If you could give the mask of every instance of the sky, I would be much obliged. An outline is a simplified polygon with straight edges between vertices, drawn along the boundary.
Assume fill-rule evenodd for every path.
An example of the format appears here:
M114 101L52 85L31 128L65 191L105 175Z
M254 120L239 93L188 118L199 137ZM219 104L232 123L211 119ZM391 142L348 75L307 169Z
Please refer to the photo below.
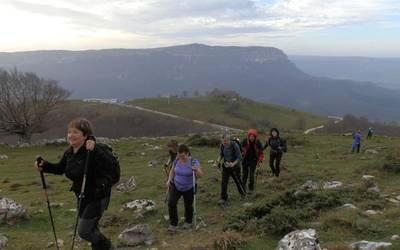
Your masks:
M261 46L276 47L291 55L365 56L380 57L400 57L400 0L141 0L0 0L0 51L5 52L40 50L75 50L121 48L146 48L195 43L201 43L211 45Z

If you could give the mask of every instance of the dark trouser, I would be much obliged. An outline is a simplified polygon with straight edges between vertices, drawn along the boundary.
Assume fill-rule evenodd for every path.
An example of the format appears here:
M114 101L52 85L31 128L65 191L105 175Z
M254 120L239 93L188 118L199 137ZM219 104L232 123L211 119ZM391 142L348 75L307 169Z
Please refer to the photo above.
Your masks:
M279 176L280 172L280 164L283 153L281 152L275 151L271 151L270 154L270 159L269 164L272 172L275 176Z
M99 250L108 250L111 244L109 240L100 232L98 227L98 223L105 210L108 206L109 201L111 197L105 197L105 198L91 202L84 207L79 219L78 234L81 238L92 243L92 249Z
M361 144L353 144L352 148L352 152L353 154L356 149L358 154L360 151Z
M246 190L247 186L247 179L249 179L249 185L248 187L250 191L254 191L254 186L255 172L257 165L257 161L253 161L247 161L243 162L243 167L242 165L243 171L242 181L244 189Z
M193 205L194 197L193 188L187 191L183 192L178 191L173 183L172 185L171 183L169 194L169 199L168 203L169 213L170 225L177 226L178 224L178 214L177 203L181 196L183 196L184 201L185 213L185 222L191 224L193 219Z
M231 175L237 187L238 191L241 195L245 195L245 191L242 184L240 177L240 166L236 166L232 168L223 167L222 170L221 192L221 199L227 201L228 199L228 188L229 178Z

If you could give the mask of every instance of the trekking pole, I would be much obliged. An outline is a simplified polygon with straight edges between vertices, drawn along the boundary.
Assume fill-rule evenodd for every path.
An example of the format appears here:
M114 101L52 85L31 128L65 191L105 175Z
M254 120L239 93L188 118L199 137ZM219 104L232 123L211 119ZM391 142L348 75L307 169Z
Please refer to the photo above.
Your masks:
M257 181L259 173L259 162L256 167L255 177L254 186L254 193L256 193Z
M232 177L237 180L235 181L240 185L238 185L240 188L243 194L243 196L246 196L246 193L242 183L240 179L240 175L239 177L233 169L233 167L229 167L232 168L232 175L233 173Z
M47 205L49 212L52 228L55 240L55 243L57 250L59 250L58 240L57 239L54 222L51 210L51 208L48 196L47 190L47 186L46 184L44 175L42 170L41 169L40 173L42 184L43 189L47 204ZM40 156L38 156L36 160L36 161L38 164L43 161L43 158Z
M87 173L89 162L90 156L90 152L91 151L87 150L86 160L85 163L83 179L80 193L78 197L78 202L77 213L74 230L72 242L71 250L74 250L74 247L76 235L78 224L80 211L82 203L82 199L83 201L85 194L84 196L86 181L87 177Z
M169 196L169 187L168 185L167 190L165 196L165 197L163 205L162 213L163 219L166 219L165 212L166 204L168 200Z
M197 193L196 186L196 178L195 171L192 171L193 175L193 197L194 195L193 200L194 198L193 203L193 218L194 220L193 221L195 231L197 227L197 223L196 216L197 218L196 203L196 191Z

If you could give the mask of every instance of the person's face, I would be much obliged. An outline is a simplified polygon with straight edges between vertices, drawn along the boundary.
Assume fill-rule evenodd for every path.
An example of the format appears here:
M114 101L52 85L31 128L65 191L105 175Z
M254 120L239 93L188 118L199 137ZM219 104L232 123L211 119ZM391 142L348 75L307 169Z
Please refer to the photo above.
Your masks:
M79 130L75 128L68 128L68 132L67 137L68 143L73 147L82 145L85 141L87 137L83 135L82 131Z
M250 135L249 138L250 141L253 142L255 141L255 136L254 135Z
M230 139L226 138L225 138L222 140L224 147L229 147L230 145Z
M278 133L276 131L272 131L272 135L273 137L277 137Z
M178 153L178 156L180 160L186 161L188 159L189 155L189 153L183 152L182 153Z

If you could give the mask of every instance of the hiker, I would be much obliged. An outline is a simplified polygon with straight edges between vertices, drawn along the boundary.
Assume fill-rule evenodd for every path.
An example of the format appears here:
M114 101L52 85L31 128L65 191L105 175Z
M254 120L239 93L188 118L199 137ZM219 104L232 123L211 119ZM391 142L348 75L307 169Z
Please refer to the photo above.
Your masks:
M256 168L260 166L264 158L263 147L261 143L258 138L257 130L253 129L249 129L247 134L247 138L242 141L242 147L243 151L242 154L243 158L242 169L243 169L242 184L246 192L247 188L247 179L249 179L248 192L250 195L254 190L254 184Z
M280 173L280 165L282 157L284 152L287 152L287 148L286 141L282 138L280 137L280 133L278 129L273 127L270 131L270 136L268 140L266 142L264 148L270 147L270 157L269 164L273 175L277 177L279 177Z
M79 214L78 233L81 238L91 243L92 249L97 250L104 250L113 249L111 241L104 236L99 230L98 223L104 212L108 207L111 194L111 181L113 177L111 171L112 164L106 153L96 142L93 136L93 131L91 123L87 120L83 118L78 118L71 121L68 125L68 129L67 140L69 144L69 148L64 153L61 159L58 163L51 163L44 160L35 163L38 170L47 173L51 173L59 175L65 174L68 179L72 180L72 186L70 190L74 192L77 198L80 194L84 172L86 157L90 150L90 155L86 183L84 193L85 194L78 212Z
M173 139L171 139L168 143L167 145L168 149L169 157L167 161L164 165L164 170L168 179L170 171L171 170L172 164L175 160L177 156L178 148L179 145L178 144L177 140Z
M169 188L169 197L168 204L170 224L167 231L173 232L177 232L178 220L178 216L177 203L181 196L183 195L185 211L185 220L183 228L188 229L192 227L193 213L194 192L197 188L197 178L200 178L203 174L199 161L191 157L189 147L183 144L178 146L178 156L176 160L174 160L167 183L167 187ZM194 178L196 179L196 183L194 183ZM193 177L194 173L195 177Z
M220 147L220 154L214 166L221 169L221 160L223 160L222 167L221 190L220 199L217 203L222 206L226 204L228 199L228 189L229 177L232 177L242 198L246 197L245 196L245 191L242 184L240 176L240 165L242 158L241 154L240 143L231 140L231 136L228 134L224 134L222 138L222 143Z
M361 144L362 137L361 130L358 130L353 136L352 152L353 154L356 149L357 151L358 154L360 152Z
M374 131L372 127L371 127L368 129L367 140L371 140L373 135Z

